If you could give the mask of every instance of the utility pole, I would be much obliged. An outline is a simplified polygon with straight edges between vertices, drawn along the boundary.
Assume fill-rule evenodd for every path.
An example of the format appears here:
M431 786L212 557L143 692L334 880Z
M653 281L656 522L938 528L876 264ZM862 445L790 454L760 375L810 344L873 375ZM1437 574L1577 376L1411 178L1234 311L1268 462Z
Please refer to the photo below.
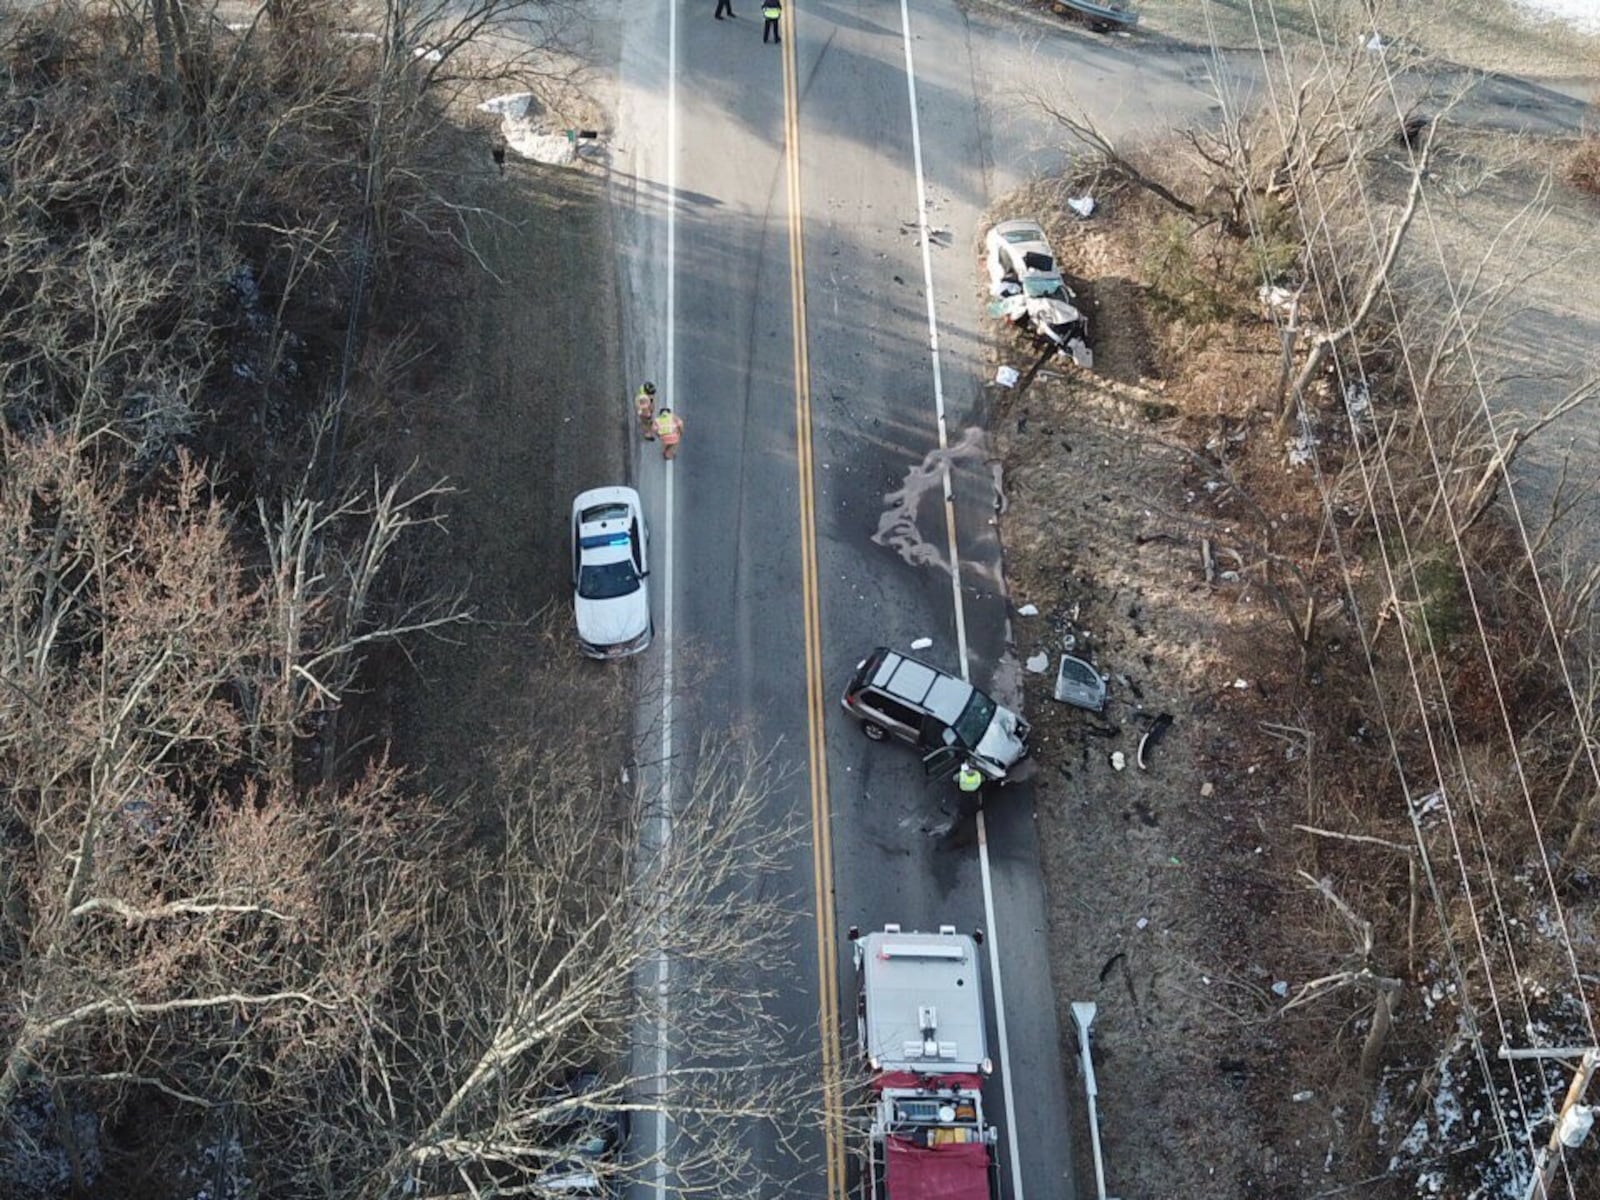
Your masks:
M1564 1150L1576 1149L1586 1138L1593 1123L1594 1108L1582 1104L1590 1081L1600 1066L1600 1048L1573 1047L1517 1050L1502 1046L1498 1055L1505 1060L1558 1058L1563 1059L1579 1058L1579 1062L1546 1147L1535 1158L1535 1172L1524 1200L1555 1200L1550 1190Z

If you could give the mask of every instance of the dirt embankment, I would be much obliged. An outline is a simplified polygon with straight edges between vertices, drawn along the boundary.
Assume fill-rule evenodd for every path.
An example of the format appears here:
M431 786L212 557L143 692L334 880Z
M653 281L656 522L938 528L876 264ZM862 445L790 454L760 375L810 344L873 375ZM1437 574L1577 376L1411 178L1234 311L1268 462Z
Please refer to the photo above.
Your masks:
M1509 1108L1518 1086L1537 1096L1537 1076L1484 1078L1459 1030L1470 1015L1449 969L1451 943L1468 944L1470 898L1442 885L1449 941L1410 861L1415 846L1358 630L1349 622L1318 490L1269 411L1279 363L1273 326L1259 319L1188 328L1153 309L1141 278L1141 233L1151 216L1138 197L1111 195L1093 221L1078 223L1036 193L1021 202L1042 215L1090 310L1097 369L1046 368L1025 392L997 392L992 435L1005 464L1007 577L1014 604L1040 610L1013 622L1019 658L1048 653L1050 671L1026 676L1039 762L1038 815L1061 1029L1071 1038L1070 1000L1097 1000L1097 1067L1110 1188L1123 1194L1307 1200L1350 1190L1385 1198L1496 1193L1526 1160L1494 1151L1495 1110ZM1513 925L1539 1036L1577 1029L1529 866L1518 867L1496 862ZM1111 703L1101 717L1066 708L1049 698L1055 663L1064 649L1091 660L1109 680ZM1269 563L1288 556L1306 565L1305 589L1319 597L1315 653L1302 661L1284 580ZM1365 966L1399 981L1392 1029L1368 1062L1375 993L1362 985L1302 988ZM1372 625L1379 550L1354 539L1362 549L1344 566ZM1450 862L1435 799L1414 771L1429 854ZM1392 624L1378 650L1387 704L1396 700L1387 674L1404 661ZM1473 746L1462 772L1493 755L1494 730L1461 725ZM1445 638L1450 605L1433 599L1418 620ZM1356 451L1318 424L1326 463ZM1484 580L1503 551L1492 536L1476 547ZM1032 354L1004 334L998 360L1024 366ZM1587 892L1569 895L1569 928L1586 928ZM1514 632L1485 591L1478 596L1491 629ZM1471 640L1451 643L1444 670L1469 661ZM1453 696L1464 714L1475 688L1470 670ZM1148 748L1146 769L1136 763L1142 736L1160 727ZM1374 922L1376 945L1361 950L1363 921ZM1545 1089L1558 1102L1566 1081L1550 1074ZM1358 845L1338 836L1362 830L1378 839ZM1402 739L1416 736L1417 721L1401 715ZM1468 949L1468 987L1482 986Z

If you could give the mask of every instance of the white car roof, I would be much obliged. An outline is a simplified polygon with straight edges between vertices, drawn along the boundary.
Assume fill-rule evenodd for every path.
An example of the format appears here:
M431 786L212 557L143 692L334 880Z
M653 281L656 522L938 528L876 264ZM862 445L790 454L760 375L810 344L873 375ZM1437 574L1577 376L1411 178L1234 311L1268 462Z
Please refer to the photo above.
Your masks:
M1055 257L1041 226L1035 222L1026 220L1014 220L999 223L991 229L990 237L997 245L1003 243L1020 271L1030 275L1056 274ZM1029 267L1024 260L1027 254L1047 255L1051 262L1051 268L1047 271Z

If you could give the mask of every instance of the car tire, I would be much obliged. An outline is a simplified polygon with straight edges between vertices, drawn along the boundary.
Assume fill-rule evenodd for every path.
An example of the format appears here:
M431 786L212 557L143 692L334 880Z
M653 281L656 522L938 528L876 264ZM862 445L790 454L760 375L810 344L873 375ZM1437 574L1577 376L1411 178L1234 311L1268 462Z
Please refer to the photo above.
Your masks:
M863 734L870 740L880 742L886 739L888 735L887 731L883 726L871 721L864 721L861 726Z

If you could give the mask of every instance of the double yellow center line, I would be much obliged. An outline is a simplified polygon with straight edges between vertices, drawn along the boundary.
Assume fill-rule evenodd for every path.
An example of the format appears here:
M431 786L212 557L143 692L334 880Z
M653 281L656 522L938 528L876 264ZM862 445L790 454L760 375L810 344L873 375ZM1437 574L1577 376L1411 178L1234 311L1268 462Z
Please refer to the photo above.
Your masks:
M826 709L822 656L816 509L805 291L803 220L799 150L798 75L795 54L793 3L784 8L782 45L797 446L806 671L808 698L808 738L815 900L815 917L820 999L819 1012L828 1191L828 1200L843 1200L846 1186L842 1051L840 1040L838 960L824 716Z

